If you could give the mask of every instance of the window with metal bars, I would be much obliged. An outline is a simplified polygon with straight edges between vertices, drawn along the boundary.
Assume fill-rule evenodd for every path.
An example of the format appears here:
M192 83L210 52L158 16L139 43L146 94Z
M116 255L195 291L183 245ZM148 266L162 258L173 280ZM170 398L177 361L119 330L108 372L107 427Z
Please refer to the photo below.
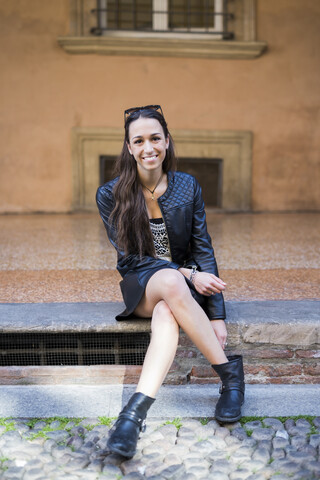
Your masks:
M3 333L0 337L0 366L65 365L142 365L150 340L150 333L111 333L105 332L93 333L86 333Z
M95 9L92 9L91 13L96 16L96 26L91 29L91 33L95 35L102 35L109 31L125 31L190 33L214 34L216 39L229 39L233 38L233 33L228 31L228 19L234 16L227 11L227 0L97 0L97 5Z

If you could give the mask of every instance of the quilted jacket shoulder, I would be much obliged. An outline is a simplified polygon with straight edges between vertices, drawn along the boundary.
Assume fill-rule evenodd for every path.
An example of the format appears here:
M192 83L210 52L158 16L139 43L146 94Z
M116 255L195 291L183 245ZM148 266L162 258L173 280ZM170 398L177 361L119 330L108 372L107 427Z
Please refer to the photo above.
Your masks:
M195 185L197 181L192 175L182 172L169 172L168 177L168 188L166 192L160 197L160 201L164 208L175 208L179 206L188 204L193 203L195 191Z

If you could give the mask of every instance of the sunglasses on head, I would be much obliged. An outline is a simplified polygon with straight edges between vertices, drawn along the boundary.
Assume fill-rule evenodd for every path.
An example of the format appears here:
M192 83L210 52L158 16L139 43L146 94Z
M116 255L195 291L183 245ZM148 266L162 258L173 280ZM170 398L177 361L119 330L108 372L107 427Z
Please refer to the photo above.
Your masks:
M139 107L135 107L128 109L124 111L124 119L125 123L126 121L133 113L138 112L144 110L152 110L159 111L163 117L163 114L162 109L160 105L146 105L148 106Z

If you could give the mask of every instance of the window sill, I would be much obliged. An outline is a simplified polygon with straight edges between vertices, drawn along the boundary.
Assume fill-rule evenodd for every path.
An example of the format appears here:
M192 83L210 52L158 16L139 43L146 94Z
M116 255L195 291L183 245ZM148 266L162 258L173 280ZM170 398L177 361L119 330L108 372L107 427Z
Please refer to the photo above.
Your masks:
M117 33L102 37L80 36L68 36L58 37L58 43L68 54L94 54L136 56L188 57L199 58L242 59L251 59L259 57L267 48L267 42L249 41L226 41L207 38L201 38L192 36L187 38L179 35L169 36L165 34L157 35L148 34L132 35L120 35Z

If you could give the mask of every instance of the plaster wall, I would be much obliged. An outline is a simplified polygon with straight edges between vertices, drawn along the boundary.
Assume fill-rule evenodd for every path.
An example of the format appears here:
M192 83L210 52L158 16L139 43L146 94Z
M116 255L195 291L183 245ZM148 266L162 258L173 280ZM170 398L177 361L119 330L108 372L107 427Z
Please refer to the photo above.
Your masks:
M69 31L69 0L46 2L39 0L20 0L13 2L0 2L1 29L0 76L0 212L66 212L72 209L71 127L121 127L123 123L123 110L128 107L153 103L161 103L170 128L174 129L211 130L248 130L253 132L252 211L317 210L320 206L319 175L320 136L319 132L320 76L319 41L320 1L313 0L257 0L257 22L258 40L268 41L268 52L254 60L229 60L182 58L126 57L90 55L69 55L60 48L56 40L59 35L67 35Z

